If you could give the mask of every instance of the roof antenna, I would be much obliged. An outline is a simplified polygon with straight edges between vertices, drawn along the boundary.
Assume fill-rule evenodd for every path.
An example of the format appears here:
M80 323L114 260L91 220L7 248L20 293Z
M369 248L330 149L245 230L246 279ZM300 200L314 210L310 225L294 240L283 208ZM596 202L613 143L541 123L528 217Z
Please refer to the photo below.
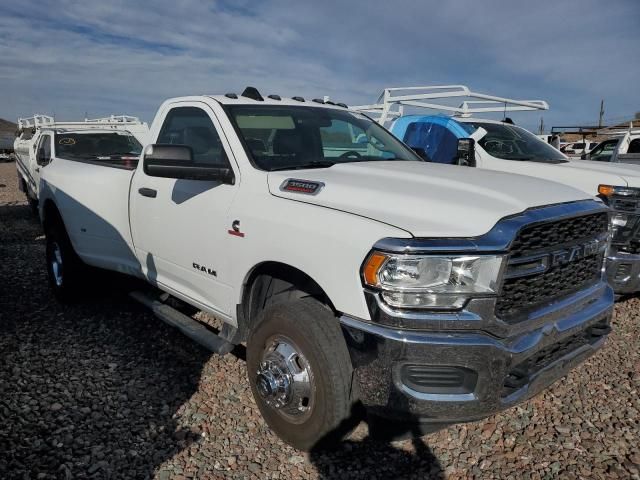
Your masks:
M264 99L259 92L255 87L247 86L241 95L242 96L258 101L264 101Z

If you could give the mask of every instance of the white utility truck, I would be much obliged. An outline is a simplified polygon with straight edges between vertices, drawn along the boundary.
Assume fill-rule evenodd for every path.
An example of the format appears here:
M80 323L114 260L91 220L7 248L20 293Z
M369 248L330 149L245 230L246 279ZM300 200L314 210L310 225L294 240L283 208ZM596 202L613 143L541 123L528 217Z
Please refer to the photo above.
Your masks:
M32 208L37 211L39 193L41 168L52 160L52 155L56 152L67 158L73 157L88 160L118 162L137 161L142 147L147 141L148 125L135 117L123 115L113 115L109 117L94 119L86 119L80 122L56 122L53 117L38 114L31 117L19 119L14 147L20 190L24 192Z
M614 137L601 142L591 151L583 155L581 159L596 161L640 165L640 129L634 129L631 124L628 130L610 131L605 134Z
M149 141L136 167L57 156L43 168L40 212L46 234L46 254L50 282L57 297L69 301L91 282L87 265L126 273L148 281L148 290L131 294L193 339L221 354L246 341L248 377L257 405L270 427L285 441L301 450L324 445L338 438L355 405L364 405L371 417L431 426L479 419L529 398L561 377L602 345L609 331L614 294L601 273L608 235L608 208L590 194L558 184L523 176L424 163L415 153L371 119L340 104L261 94L250 86L240 95L176 97L163 102L151 126ZM186 314L193 306L222 320L220 331L209 330Z
M420 154L426 161L447 164L459 164L462 160L465 165L481 169L516 173L559 182L582 190L590 195L598 196L614 210L611 219L613 238L606 268L608 279L618 295L629 294L640 291L640 166L575 160L570 159L528 131L507 121L500 121L476 118L472 114L517 112L548 109L548 103L538 100L517 100L478 93L463 85L434 86L385 89L376 104L351 107L356 111L368 113L382 125L388 125L392 133ZM457 155L458 139L468 138L470 153L461 160ZM448 114L429 115L407 114L404 109L422 109L437 110Z

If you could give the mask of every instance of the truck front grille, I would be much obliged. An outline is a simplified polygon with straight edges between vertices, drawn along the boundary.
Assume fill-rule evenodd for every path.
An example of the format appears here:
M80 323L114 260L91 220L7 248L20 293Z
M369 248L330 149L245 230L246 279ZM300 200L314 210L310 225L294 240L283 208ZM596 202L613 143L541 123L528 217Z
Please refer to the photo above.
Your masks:
M581 257L568 262L555 264L550 261L545 269L523 276L507 277L503 282L501 293L496 304L496 316L509 323L516 323L527 319L527 314L552 302L595 283L600 279L603 259L603 252ZM608 230L608 216L605 211L594 214L526 226L519 232L511 247L509 260L510 264L524 257L546 257L550 260L555 252L569 250L601 237Z

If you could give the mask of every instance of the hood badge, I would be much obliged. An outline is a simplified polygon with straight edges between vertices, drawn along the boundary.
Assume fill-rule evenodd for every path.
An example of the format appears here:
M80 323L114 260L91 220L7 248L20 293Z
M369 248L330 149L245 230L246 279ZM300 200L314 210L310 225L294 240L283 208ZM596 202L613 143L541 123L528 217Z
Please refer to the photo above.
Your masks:
M312 195L317 195L319 192L325 185L323 182L312 181L308 180L300 179L289 178L284 181L280 187L281 191L305 194Z

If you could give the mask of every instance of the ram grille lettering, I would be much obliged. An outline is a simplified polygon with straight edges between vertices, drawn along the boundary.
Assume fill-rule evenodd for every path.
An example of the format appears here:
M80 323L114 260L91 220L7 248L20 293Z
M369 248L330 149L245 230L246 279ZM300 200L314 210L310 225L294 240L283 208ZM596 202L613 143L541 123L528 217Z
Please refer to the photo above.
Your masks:
M514 278L537 274L541 273L558 266L574 262L580 259L595 255L601 252L605 246L605 242L598 240L594 240L589 242L571 247L566 249L557 250L550 253L544 253L515 259L511 260L509 267L506 273L506 278Z
M595 240L581 245L577 245L567 249L555 251L550 254L550 266L552 267L573 262L579 259L594 255L598 253L600 249L600 241Z

